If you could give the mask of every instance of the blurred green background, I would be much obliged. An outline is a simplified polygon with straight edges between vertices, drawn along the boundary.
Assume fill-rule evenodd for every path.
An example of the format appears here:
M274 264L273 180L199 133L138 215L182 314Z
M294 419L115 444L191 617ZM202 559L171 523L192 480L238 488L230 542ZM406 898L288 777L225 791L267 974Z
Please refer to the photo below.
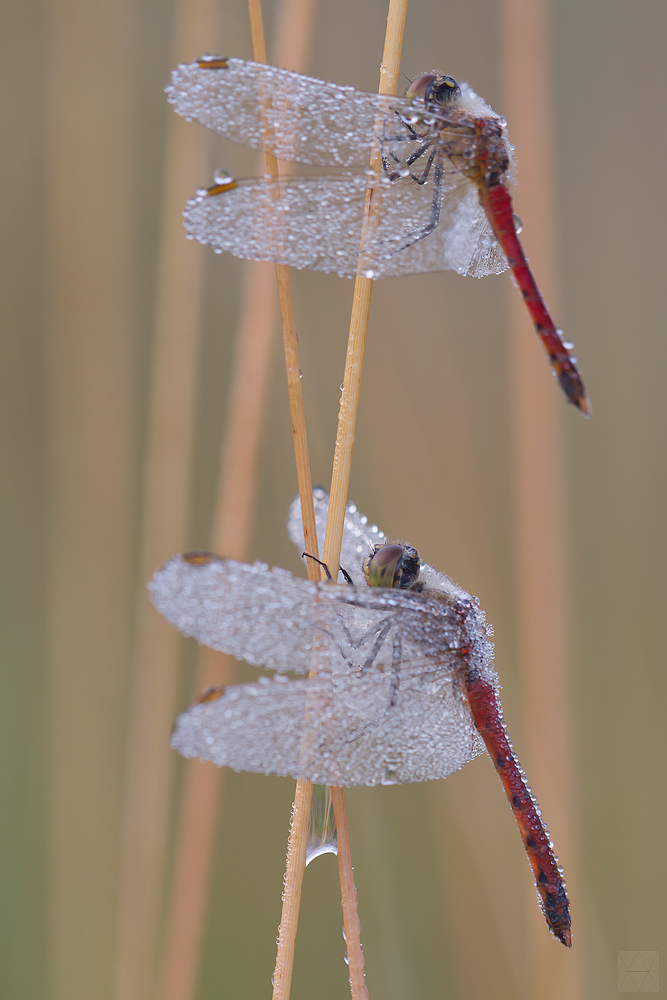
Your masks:
M2 445L0 743L0 995L11 1000L122 1000L114 985L123 803L138 616L144 581L139 559L167 130L170 111L162 91L175 58L193 60L199 50L174 52L175 11L153 0L52 0L5 5L1 63L3 137L1 441ZM590 423L562 403L572 735L543 731L556 760L566 740L576 776L573 846L560 856L572 879L575 949L556 960L572 963L580 995L596 1000L616 995L618 951L665 951L665 730L664 611L666 555L664 429L667 415L665 309L665 7L656 0L568 0L551 4L549 50L553 111L559 300L554 310L576 347L594 408ZM376 287L349 497L388 533L411 540L425 558L479 597L494 626L507 721L528 776L534 772L521 743L526 724L518 659L513 456L507 274L476 280L436 273L381 283ZM519 838L491 763L483 756L443 783L349 792L348 809L370 996L383 998L535 997L531 983L534 894ZM293 781L231 772L225 777L198 998L269 997ZM216 480L245 262L204 251L205 277L188 547L209 547ZM331 276L298 272L293 285L314 481L328 486L353 283ZM470 84L503 114L498 7L489 0L452 4L411 0L401 66L408 78L435 65ZM301 571L283 524L297 484L277 327L251 556ZM292 996L334 1000L347 992L335 858L326 855L306 875ZM375 91L387 13L385 0L317 4L309 73ZM250 58L247 12L242 0L220 0L214 37L202 48ZM218 166L256 173L255 157L216 138L206 175L192 178L190 191ZM174 712L192 696L194 650L183 642L183 671ZM558 849L559 819L542 801ZM269 43L275 18L274 0L265 0ZM543 392L557 392L544 363Z

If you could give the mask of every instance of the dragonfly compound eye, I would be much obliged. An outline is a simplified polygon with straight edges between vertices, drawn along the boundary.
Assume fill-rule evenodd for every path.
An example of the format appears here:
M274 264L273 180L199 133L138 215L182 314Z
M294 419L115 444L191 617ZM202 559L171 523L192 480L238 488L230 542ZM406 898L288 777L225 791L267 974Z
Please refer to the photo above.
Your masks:
M424 96L426 101L433 100L442 103L459 98L461 94L460 88L455 79L447 75L436 75L433 80L427 88Z
M420 570L420 557L414 548L408 545L388 544L377 548L364 564L364 571L369 586L406 589L412 587L417 580Z

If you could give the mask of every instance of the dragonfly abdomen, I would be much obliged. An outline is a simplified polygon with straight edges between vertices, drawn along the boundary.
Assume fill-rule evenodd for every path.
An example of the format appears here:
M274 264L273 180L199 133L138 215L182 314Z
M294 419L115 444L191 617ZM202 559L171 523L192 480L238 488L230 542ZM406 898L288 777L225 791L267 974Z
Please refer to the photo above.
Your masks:
M506 257L550 364L568 400L586 416L590 415L590 405L582 378L576 364L576 360L563 340L551 317L545 301L537 285L516 232L511 196L503 182L492 186L478 185L480 200L497 239Z
M530 788L507 733L499 699L493 686L476 671L469 671L466 681L468 699L476 727L480 733L500 778L517 822L534 875L540 905L548 925L555 937L567 946L571 946L570 906L565 883L550 837L537 802Z

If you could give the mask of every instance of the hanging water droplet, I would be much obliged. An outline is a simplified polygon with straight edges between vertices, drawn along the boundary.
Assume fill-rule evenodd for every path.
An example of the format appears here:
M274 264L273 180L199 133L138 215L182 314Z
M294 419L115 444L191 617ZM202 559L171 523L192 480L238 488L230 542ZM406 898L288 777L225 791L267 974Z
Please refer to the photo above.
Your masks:
M373 279L375 276L375 272L374 270L369 268L362 271L362 276L363 276L369 279Z
M337 834L331 793L331 789L327 786L321 785L314 785L309 830L306 849L306 865L319 856L326 853L337 854Z
M523 229L523 224L522 220L518 214L513 213L513 218L515 229L517 234L521 233Z

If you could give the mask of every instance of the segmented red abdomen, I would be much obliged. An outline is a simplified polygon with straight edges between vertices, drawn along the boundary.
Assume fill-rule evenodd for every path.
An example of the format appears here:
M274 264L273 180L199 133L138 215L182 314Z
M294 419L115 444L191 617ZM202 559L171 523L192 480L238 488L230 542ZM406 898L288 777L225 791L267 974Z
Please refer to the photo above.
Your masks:
M495 235L504 252L523 297L538 335L546 352L551 366L567 398L586 415L590 415L590 405L582 378L574 359L550 316L547 306L537 285L516 232L511 196L503 183L498 183L488 186L483 183L479 185L480 199Z
M527 782L526 777L514 752L506 728L499 699L492 685L481 677L477 671L470 670L466 679L467 694L474 720L500 778L515 816L534 875L540 905L549 927L556 938L570 948L571 942L570 905L562 872L537 802Z

